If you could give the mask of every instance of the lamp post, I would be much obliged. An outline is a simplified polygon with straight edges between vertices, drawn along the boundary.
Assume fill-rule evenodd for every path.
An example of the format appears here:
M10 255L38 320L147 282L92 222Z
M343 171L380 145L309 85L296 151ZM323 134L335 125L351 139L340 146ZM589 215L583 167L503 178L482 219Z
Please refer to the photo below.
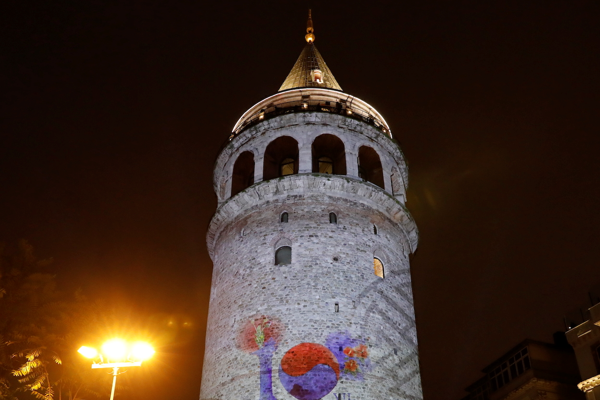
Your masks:
M85 357L93 360L92 369L99 369L112 368L113 381L110 400L114 399L115 388L117 376L120 368L133 367L141 366L142 362L152 357L155 352L151 345L142 342L138 342L130 346L124 341L120 339L112 339L102 345L102 354L92 347L83 346L77 351Z

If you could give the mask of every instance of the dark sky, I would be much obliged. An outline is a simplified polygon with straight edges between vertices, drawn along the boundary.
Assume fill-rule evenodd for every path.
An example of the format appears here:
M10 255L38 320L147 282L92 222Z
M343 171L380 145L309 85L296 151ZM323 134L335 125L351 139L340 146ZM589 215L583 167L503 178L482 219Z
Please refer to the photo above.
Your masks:
M552 333L563 328L562 315L585 303L588 289L600 282L598 255L600 244L599 116L600 104L600 1L569 0L471 1L312 2L317 46L343 89L375 106L386 118L410 165L408 205L420 229L420 246L411 263L425 400L459 399L463 388L481 376L480 369L526 337L550 341ZM131 383L138 388L129 399L198 399L211 270L204 233L217 204L212 189L212 164L239 116L254 103L276 92L302 50L307 1L222 2L141 0L30 1L4 0L0 6L0 242L28 238L41 257L55 257L54 270L66 288L81 287L93 296L113 297L137 318L172 319L177 326L152 364Z

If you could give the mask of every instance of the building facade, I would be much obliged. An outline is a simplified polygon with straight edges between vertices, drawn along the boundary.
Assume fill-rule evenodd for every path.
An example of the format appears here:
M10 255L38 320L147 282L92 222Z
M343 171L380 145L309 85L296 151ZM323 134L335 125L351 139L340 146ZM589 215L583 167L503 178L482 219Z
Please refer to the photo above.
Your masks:
M582 381L578 385L579 389L584 392L587 400L600 400L600 303L597 303L589 309L589 319L568 331L566 335L569 342L575 350L580 374Z
M405 205L408 172L404 157L383 117L367 103L342 91L317 49L310 15L305 47L278 93L252 106L236 124L228 142L217 158L214 174L214 186L219 206L210 224L206 241L214 265L200 400L232 399L249 400L330 400L422 399L409 258L418 243L418 230Z
M462 400L583 400L582 394L577 388L576 384L578 380L577 367L574 353L564 338L564 334L559 333L554 337L562 339L553 344L532 340L525 340L483 369L485 376L465 389L469 394Z

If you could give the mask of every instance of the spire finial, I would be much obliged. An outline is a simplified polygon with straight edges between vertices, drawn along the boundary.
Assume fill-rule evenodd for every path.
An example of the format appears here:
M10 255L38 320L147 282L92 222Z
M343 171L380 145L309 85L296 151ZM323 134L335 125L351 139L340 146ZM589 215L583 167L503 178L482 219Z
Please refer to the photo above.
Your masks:
M307 30L306 28L307 33L305 36L306 42L310 43L314 42L315 38L313 25L311 13L311 9L309 9L307 25Z

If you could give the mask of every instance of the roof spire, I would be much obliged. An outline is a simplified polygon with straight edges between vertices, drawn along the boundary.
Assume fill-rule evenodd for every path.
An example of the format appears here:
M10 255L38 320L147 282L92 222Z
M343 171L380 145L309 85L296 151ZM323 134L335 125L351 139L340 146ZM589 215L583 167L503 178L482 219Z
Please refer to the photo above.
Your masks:
M307 24L307 30L306 28L307 33L305 36L306 42L310 43L314 42L315 38L313 25L311 13L311 9L309 9L308 19Z
M307 43L286 79L278 91L300 88L308 88L310 87L332 89L342 91L342 89L327 66L323 58L317 49L314 43L315 38L311 10L309 10L307 25L307 33L305 37Z

